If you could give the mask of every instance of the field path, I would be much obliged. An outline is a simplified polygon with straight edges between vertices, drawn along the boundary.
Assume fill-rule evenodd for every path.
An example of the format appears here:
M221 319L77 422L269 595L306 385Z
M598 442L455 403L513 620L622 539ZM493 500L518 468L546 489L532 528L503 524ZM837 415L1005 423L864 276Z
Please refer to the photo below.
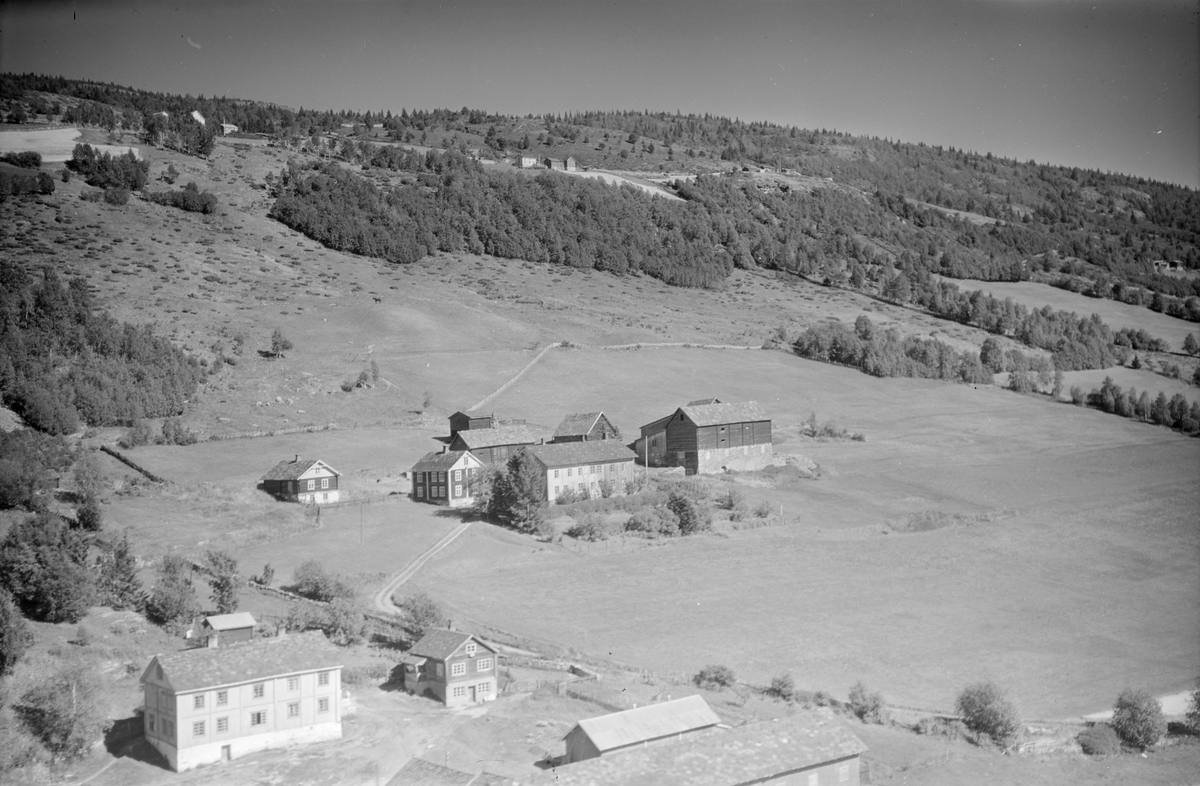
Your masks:
M468 412L482 408L490 401L497 397L512 385L531 368L536 364L551 350L562 345L556 342L548 345L524 367L495 391L468 409Z
M399 610L391 598L395 591L408 580L435 555L450 545L453 541L470 527L472 522L465 522L457 527L434 545L411 562L399 573L387 581L383 587L373 596L373 607L384 613L398 614Z

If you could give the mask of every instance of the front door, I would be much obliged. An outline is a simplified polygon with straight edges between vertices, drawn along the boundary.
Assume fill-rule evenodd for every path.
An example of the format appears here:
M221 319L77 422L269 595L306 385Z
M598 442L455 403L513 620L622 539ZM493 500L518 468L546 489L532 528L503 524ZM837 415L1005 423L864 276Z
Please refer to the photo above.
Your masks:
M221 759L225 761L231 760L231 745L222 745L221 748Z
M469 699L472 704L476 702L476 686L470 686L468 690L469 690Z

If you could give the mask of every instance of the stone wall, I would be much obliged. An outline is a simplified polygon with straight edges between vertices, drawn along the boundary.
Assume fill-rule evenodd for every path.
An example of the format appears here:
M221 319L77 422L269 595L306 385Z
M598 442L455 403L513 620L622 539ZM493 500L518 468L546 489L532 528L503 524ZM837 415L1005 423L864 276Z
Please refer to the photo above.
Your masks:
M702 450L698 451L698 473L703 474L717 474L727 469L742 472L760 470L772 464L774 460L773 444L762 444Z

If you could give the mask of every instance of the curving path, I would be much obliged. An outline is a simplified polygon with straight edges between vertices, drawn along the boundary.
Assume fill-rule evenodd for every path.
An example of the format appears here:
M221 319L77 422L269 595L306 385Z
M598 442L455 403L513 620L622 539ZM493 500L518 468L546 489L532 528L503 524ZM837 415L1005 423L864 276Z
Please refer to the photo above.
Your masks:
M434 545L412 561L400 572L388 580L384 585L374 596L372 602L373 607L382 612L392 614L399 614L400 610L392 600L392 596L400 586L408 580L434 556L450 545L453 541L470 527L473 522L465 522L458 526Z

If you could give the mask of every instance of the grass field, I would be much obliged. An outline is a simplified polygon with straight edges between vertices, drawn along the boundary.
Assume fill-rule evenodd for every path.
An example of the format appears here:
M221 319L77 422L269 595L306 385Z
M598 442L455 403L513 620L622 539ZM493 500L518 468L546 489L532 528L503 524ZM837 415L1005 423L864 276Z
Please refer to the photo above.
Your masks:
M844 693L860 677L896 702L948 709L960 686L987 677L1011 688L1026 717L1069 717L1107 706L1127 683L1166 693L1192 685L1200 662L1200 624L1194 611L1200 576L1200 532L1194 514L1200 502L1195 480L1200 444L1165 430L992 389L904 380L881 380L775 353L646 350L631 353L555 352L495 404L516 415L535 409L584 410L600 402L626 433L694 396L759 399L782 429L815 411L868 435L867 443L793 443L776 447L806 454L828 470L824 478L771 494L786 505L791 525L672 543L667 547L582 556L554 548L516 550L474 529L461 549L417 577L417 583L470 615L508 629L655 668L690 670L717 661L758 682L789 670L801 685ZM907 535L882 535L883 525L899 516L926 513L984 513L992 522ZM699 373L720 364L719 378Z
M44 163L56 163L70 160L76 143L86 140L77 128L58 128L56 129L32 129L0 132L0 153L32 151L40 153ZM112 145L99 143L91 143L100 152L108 152L114 156L123 154L131 150L140 158L142 154L137 146Z
M954 283L965 291L981 290L998 298L1009 298L1031 309L1048 305L1057 310L1071 311L1083 316L1095 313L1114 330L1124 328L1143 329L1152 335L1165 340L1173 351L1180 352L1187 333L1195 333L1200 337L1200 325L1152 311L1147 308L1106 299L1086 297L1080 294L1034 282L993 282L942 278L947 282Z

